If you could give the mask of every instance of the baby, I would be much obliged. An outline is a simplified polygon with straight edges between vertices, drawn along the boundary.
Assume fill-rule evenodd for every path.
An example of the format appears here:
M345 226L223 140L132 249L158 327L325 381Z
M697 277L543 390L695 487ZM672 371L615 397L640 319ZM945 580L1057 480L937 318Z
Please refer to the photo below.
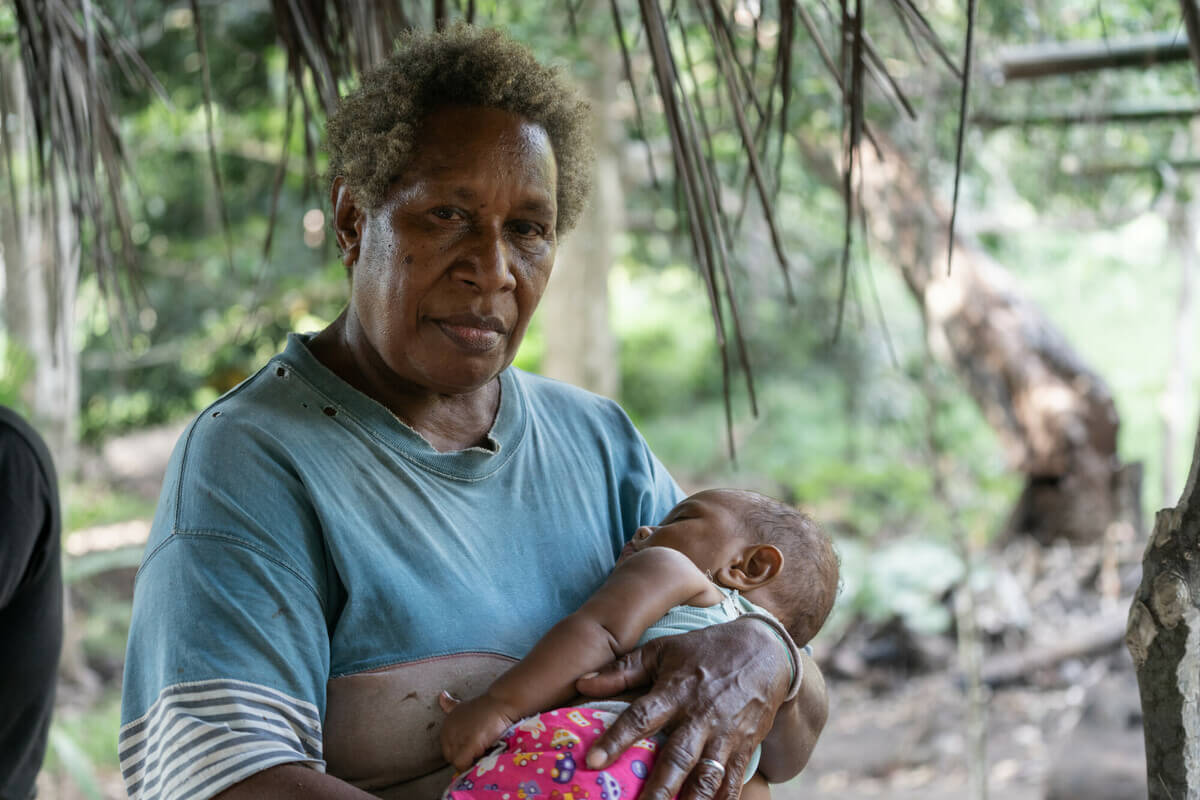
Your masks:
M616 716L612 702L556 709L576 696L575 680L652 639L725 622L747 613L779 619L799 646L813 638L832 608L838 585L838 565L831 543L812 518L766 496L738 490L709 490L690 496L677 505L658 526L641 526L621 553L609 578L579 609L548 630L526 657L499 677L482 696L459 704L444 692L440 702L449 713L440 736L444 756L460 772L444 796L457 800L480 797L580 798L590 794L611 800L636 797L653 762L655 739L642 739L605 770L590 770L582 755ZM746 771L747 780L755 774L758 751Z

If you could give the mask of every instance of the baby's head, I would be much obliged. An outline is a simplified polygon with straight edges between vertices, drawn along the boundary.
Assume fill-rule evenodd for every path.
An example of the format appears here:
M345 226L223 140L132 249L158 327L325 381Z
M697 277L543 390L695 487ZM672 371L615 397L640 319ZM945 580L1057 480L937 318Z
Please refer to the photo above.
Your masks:
M754 492L730 489L704 490L681 501L658 526L645 526L637 530L629 548L636 551L648 546L666 546L684 553L719 585L739 590L746 598L774 614L787 628L798 645L803 645L817 633L833 606L838 586L838 560L828 537L810 516L771 498Z

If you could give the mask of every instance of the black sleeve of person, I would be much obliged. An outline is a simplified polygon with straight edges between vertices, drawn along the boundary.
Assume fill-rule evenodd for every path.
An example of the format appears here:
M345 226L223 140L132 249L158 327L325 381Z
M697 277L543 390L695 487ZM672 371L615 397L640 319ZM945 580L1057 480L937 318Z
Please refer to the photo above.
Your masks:
M0 660L0 799L31 797L44 754L54 702L54 692L62 639L61 523L56 474L47 447L35 431L14 412L0 405L0 648L5 654Z

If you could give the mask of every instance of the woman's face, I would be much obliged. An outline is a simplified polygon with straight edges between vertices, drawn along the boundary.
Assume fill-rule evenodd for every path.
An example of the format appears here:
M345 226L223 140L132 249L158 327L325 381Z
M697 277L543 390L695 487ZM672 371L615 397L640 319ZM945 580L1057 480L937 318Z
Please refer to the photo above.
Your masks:
M473 391L487 384L512 361L551 272L556 248L556 163L546 130L510 112L484 108L451 107L435 111L425 121L411 163L380 209L362 212L357 258L353 261L350 310L367 344L393 375L415 389L453 395Z

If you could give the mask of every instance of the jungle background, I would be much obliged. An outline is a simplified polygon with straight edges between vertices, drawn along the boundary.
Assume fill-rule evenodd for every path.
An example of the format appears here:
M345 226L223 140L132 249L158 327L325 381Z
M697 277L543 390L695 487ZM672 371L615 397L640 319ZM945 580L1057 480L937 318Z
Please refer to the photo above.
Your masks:
M732 256L720 336L691 234L699 226L673 169L669 132L635 3L451 2L449 14L499 25L572 73L593 98L600 163L593 212L560 249L555 276L516 363L616 397L685 489L724 484L751 487L802 505L829 529L841 554L843 585L834 615L813 645L830 687L831 720L808 769L774 796L1088 798L1146 797L1136 684L1122 638L1153 510L1176 503L1188 472L1200 393L1192 350L1200 335L1195 309L1197 84L1179 4L1171 0L993 0L977 8L961 172L955 168L968 3L915 0L908 18L883 3L859 14L877 60L866 76L860 112L844 105L834 66L845 5L800 2L795 13L829 48L799 34L793 40L784 133L757 130L760 160L773 166L760 188L752 178L728 82L768 85L780 68L771 50L786 35L773 2L714 2L729 24L726 50L704 36L706 3L661 4L705 141ZM62 251L34 220L69 216L62 199L33 198L41 174L22 89L18 3L0 2L0 126L6 137L0 212L4 304L0 321L0 401L30 416L52 444L61 472L69 615L56 718L39 790L45 798L123 797L116 754L121 672L133 581L166 459L184 423L281 349L287 332L320 329L341 310L347 287L327 221L319 104L303 105L326 89L294 71L270 2L94 3L102 26L131 50L101 59L124 156L118 194L128 219L106 204ZM1119 419L1108 482L1117 498L1099 524L1038 523L1038 492L1070 478L1037 466L1035 434L1012 423L1039 392L1019 393L1012 369L1049 352L1079 395L1104 395ZM983 304L979 319L1018 318L989 348L967 350L941 310L977 290L943 276L987 274L1004 307ZM1087 44L1102 54L1153 43L1137 64L1022 79L1011 67ZM72 268L58 274L41 312L19 268L67 254ZM846 212L847 137L863 136L851 212ZM736 356L730 302L738 306L747 361ZM955 210L956 252L947 263L949 209ZM987 385L1007 385L1007 403L988 400ZM866 124L848 135L844 117L858 112ZM628 67L612 19L623 17ZM46 2L47 20L74 7ZM751 126L768 115L747 100Z

